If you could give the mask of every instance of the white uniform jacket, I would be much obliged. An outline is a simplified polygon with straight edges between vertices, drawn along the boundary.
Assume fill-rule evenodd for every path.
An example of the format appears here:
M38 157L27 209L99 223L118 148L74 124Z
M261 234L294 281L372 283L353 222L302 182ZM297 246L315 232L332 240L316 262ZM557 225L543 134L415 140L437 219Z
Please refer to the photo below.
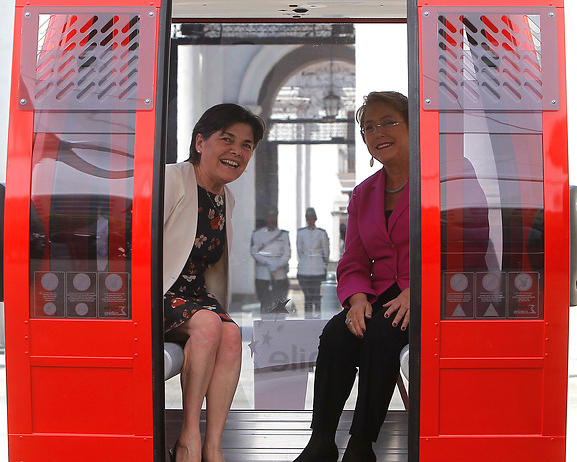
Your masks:
M326 269L329 258L329 247L330 247L328 235L324 229L315 227L315 228L304 227L297 230L297 238L298 268L297 275L306 276L317 276L326 274Z
M291 254L290 243L288 231L279 229L269 230L266 226L253 232L251 240L251 254L256 263L255 268L255 279L260 280L271 280L271 277L275 280L287 279L288 269L288 264Z
M167 165L165 173L164 220L163 253L163 293L167 292L179 276L187 261L195 241L198 217L198 194L196 177L192 163L187 161L180 163ZM228 311L230 292L229 265L230 250L232 241L232 214L234 206L234 197L230 190L225 185L226 216L226 242L224 254L219 261L207 269L205 276L207 290L217 298L223 308Z

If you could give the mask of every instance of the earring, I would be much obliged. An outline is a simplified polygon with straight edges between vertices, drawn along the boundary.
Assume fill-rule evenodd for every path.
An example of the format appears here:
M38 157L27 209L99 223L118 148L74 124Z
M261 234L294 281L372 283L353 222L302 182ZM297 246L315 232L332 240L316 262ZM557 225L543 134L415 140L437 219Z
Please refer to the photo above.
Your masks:
M370 164L371 169L374 165L374 157L371 156L370 163Z

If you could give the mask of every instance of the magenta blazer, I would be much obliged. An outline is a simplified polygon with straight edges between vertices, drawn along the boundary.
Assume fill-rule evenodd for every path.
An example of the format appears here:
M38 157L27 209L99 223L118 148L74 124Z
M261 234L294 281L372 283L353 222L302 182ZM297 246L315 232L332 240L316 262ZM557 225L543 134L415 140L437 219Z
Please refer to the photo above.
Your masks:
M348 298L357 293L364 292L371 303L396 281L402 291L409 286L409 247L410 241L409 222L409 184L404 188L387 224L384 211L385 182L386 176L383 168L354 188L348 208L348 221L344 253L338 264L337 271L337 295L343 307L349 307Z

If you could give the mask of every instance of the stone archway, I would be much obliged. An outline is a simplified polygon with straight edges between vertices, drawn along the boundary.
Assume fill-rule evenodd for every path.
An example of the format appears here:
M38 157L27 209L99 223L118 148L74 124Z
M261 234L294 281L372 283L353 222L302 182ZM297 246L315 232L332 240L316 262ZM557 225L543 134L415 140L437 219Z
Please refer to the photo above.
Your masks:
M355 54L354 46L343 44L325 46L303 45L293 50L281 57L270 70L262 84L257 104L261 115L267 123L269 133L275 122L275 104L278 104L278 95L285 84L295 75L307 69L318 72L317 92L322 92L321 97L329 91L328 68L331 62L336 63L335 81L338 82L339 64L343 68L352 68L354 73ZM278 147L279 143L278 139L271 140L270 136L260 146L255 160L255 223L257 227L262 223L263 217L259 214L270 205L278 205ZM353 109L349 104L350 111L341 114L336 121L329 121L334 127L338 133L337 138L343 138L342 144L354 143L354 137L351 132L351 122L354 126ZM293 118L302 119L303 127L327 125L321 114L314 109L304 116L295 113L291 115L291 123L300 123ZM338 144L333 141L335 136L328 133L313 141L314 144ZM304 136L293 138L281 140L280 143L289 143L306 145L312 143ZM335 91L345 97L343 89L335 85ZM301 133L309 132L304 128ZM302 81L299 85L308 85ZM340 123L342 125L340 129L336 126ZM316 104L318 110L318 97Z

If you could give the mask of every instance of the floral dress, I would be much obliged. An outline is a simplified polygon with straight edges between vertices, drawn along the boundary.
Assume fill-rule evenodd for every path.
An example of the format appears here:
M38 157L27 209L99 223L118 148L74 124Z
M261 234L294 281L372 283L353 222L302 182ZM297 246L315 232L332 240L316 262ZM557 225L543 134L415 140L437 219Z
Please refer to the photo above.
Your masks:
M192 317L197 311L205 309L213 311L219 315L223 321L234 322L222 307L217 299L206 290L204 273L209 266L215 263L222 257L225 247L226 238L225 217L225 202L223 196L213 194L198 185L198 221L195 242L188 259L179 277L164 296L164 332L169 332L182 324Z

